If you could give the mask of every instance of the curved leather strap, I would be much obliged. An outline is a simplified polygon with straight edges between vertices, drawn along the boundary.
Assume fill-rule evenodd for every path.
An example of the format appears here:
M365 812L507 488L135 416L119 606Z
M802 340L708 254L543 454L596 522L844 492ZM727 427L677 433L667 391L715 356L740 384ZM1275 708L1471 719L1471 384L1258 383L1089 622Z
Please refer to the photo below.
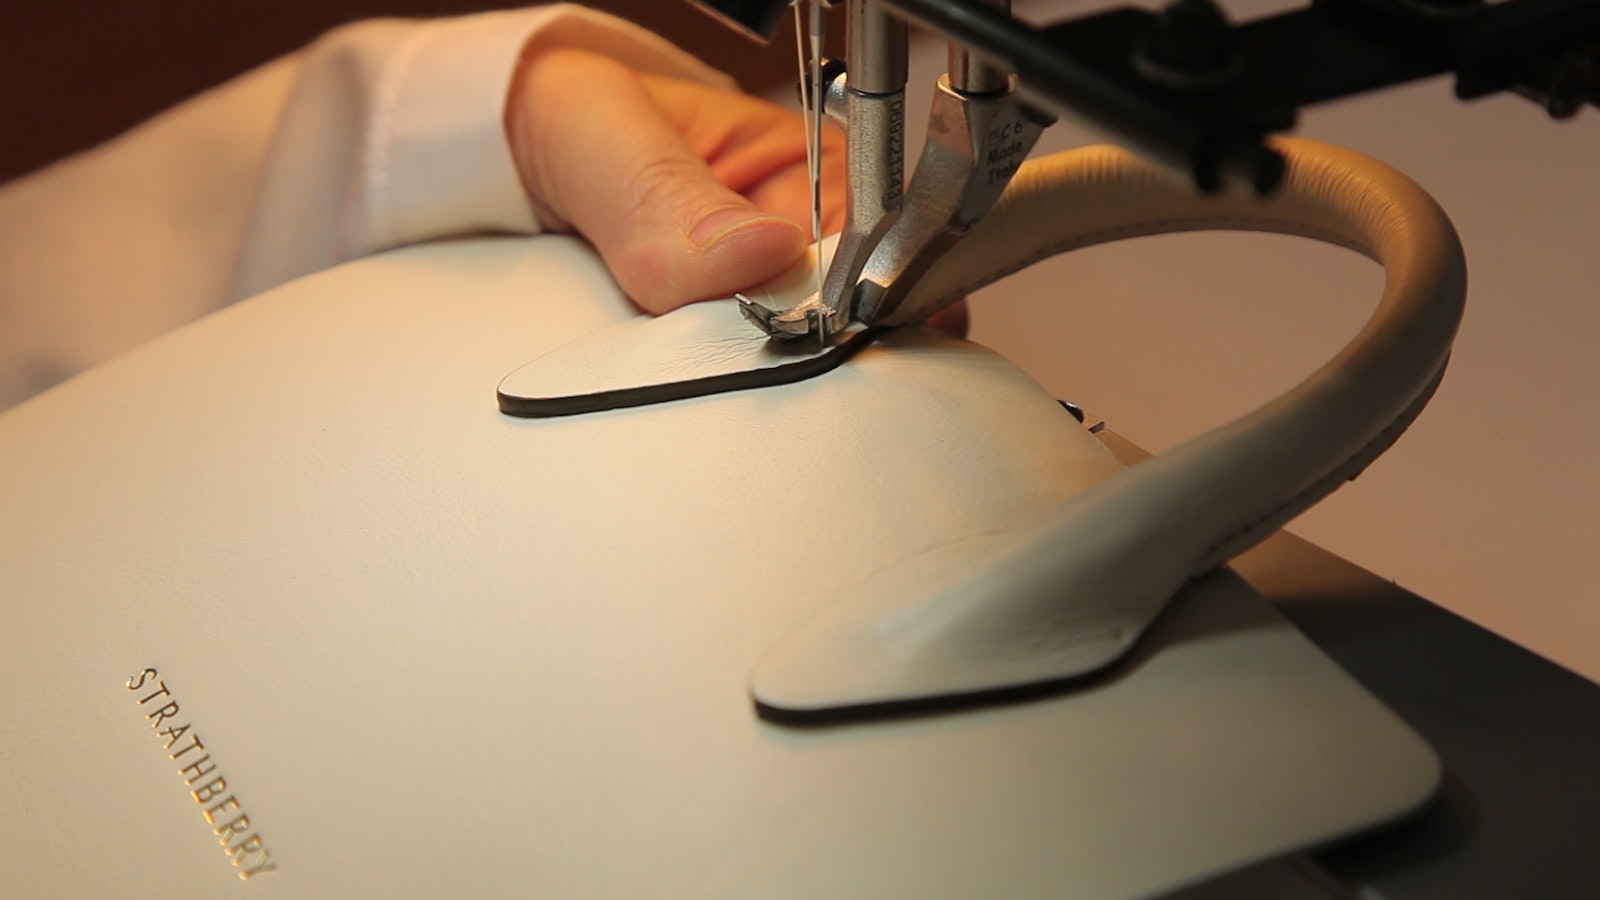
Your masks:
M1395 440L1426 402L1443 371L1463 307L1466 265L1455 230L1433 199L1401 173L1358 153L1308 141L1281 140L1289 165L1285 186L1267 202L1248 196L1205 197L1125 151L1099 146L1052 156L1025 165L1000 203L964 242L931 269L904 306L929 310L1039 260L1070 249L1140 235L1225 228L1296 234L1355 249L1383 264L1387 278L1382 298L1369 322L1336 357L1270 404L1096 485L1044 518L999 535L900 564L861 586L773 653L757 670L752 686L758 705L772 715L821 715L1014 690L1086 674L1124 654L1183 582L1241 552L1356 474Z

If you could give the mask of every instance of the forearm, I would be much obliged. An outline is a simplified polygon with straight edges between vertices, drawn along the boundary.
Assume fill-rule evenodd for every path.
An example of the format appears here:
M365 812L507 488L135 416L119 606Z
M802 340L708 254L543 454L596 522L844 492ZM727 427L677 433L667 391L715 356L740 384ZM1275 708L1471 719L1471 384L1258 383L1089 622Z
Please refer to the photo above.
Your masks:
M277 61L168 111L110 143L0 188L0 408L244 296L335 263L405 243L478 231L532 231L536 227L506 143L503 124L506 93L525 47L547 43L588 48L623 58L643 70L713 80L721 76L647 32L579 7L554 6L449 20L367 22L339 29L293 57Z
M545 45L581 47L623 59L640 69L716 81L722 77L652 34L590 10L562 5L425 22L372 22L336 31L308 49L295 90L290 94L266 164L232 292L237 299L335 263L396 246L452 235L493 232L528 233L538 230L507 142L504 121L507 95L524 52Z

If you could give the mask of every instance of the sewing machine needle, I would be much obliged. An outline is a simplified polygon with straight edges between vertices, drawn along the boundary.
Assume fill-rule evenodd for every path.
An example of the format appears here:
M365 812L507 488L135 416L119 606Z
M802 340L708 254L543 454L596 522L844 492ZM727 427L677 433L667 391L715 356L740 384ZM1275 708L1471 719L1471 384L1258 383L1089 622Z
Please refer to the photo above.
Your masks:
M822 112L822 60L826 30L823 4L814 0L796 0L794 7L798 63L803 99L803 123L807 156L808 183L811 195L811 236L814 244L819 245L815 269L818 299L821 299L824 282L823 264L820 255L820 243L822 239L822 194L821 171L823 117ZM801 4L808 5L809 28L803 28ZM805 47L808 31L810 45L808 54Z
M816 0L810 0L810 42L811 56L810 61L812 145L814 152L810 161L812 197L813 238L819 245L823 237L822 226L822 180L823 130L824 125L822 60L825 50L826 23L824 5ZM821 289L821 262L819 257L817 269L818 273L819 294Z

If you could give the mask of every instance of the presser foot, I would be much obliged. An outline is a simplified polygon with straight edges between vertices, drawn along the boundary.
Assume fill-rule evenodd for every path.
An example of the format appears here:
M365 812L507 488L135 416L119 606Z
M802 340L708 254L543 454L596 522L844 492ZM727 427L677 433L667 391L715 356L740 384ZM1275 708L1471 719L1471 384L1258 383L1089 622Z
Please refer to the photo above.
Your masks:
M795 306L784 309L775 309L751 299L742 294L735 294L742 315L770 338L781 341L795 341L809 338L825 345L834 337L849 329L851 321L848 311L831 309L815 294Z

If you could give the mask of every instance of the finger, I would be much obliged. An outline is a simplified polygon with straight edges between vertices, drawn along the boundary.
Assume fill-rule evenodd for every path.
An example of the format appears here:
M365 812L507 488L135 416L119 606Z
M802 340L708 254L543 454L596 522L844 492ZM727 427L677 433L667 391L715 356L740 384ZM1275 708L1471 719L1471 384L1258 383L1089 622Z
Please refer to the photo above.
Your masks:
M724 185L750 199L760 210L792 219L803 226L809 236L812 205L804 121L797 113L753 96L724 92L696 82L645 75L642 79L670 124L678 130ZM822 188L824 235L842 228L845 196L844 134L832 125L823 128Z
M970 312L966 299L964 298L939 310L929 317L925 324L958 338L966 339L970 329Z
M809 237L811 226L811 210L812 202L809 177L803 164L776 172L749 188L746 194L758 207L766 211L792 218L801 223ZM823 235L829 235L843 228L845 207L845 175L842 166L825 154L822 177Z
M576 229L594 244L625 291L648 312L661 313L695 300L725 296L783 273L803 251L806 238L795 221L763 210L721 183L695 150L663 116L637 75L618 62L587 52L551 48L525 63L512 96L507 125L515 158L541 219L548 227Z

